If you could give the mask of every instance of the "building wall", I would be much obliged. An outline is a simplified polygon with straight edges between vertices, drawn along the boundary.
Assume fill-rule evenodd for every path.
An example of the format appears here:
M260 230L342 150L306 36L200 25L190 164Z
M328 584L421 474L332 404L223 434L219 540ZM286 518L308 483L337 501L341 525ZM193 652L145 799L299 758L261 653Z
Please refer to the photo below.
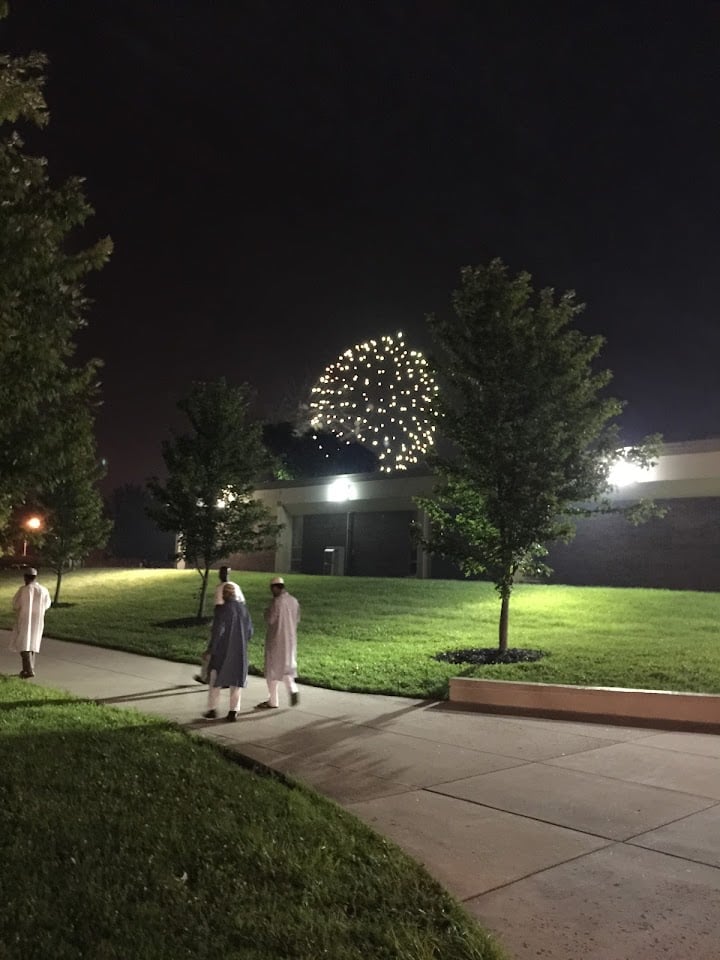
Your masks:
M579 520L576 537L569 545L555 544L550 549L548 563L554 570L549 582L582 585L629 586L720 591L720 497L657 499L658 504L668 508L665 518L652 520L635 528L619 515L605 515Z
M235 571L275 572L275 551L269 550L252 553L236 553L225 559L218 562L215 566L218 568L221 566L226 565Z
M346 575L400 577L415 576L417 569L416 550L411 540L410 529L415 516L414 511L386 511L355 513L304 515L302 526L302 543L299 571L312 574L323 574L324 552L327 547L341 547L346 551L345 569Z
M411 538L411 526L416 517L416 511L381 512L359 513L354 515L352 527L352 544L349 568L351 574L361 576L396 577L417 576L417 553Z
M669 508L666 516L635 528L620 516L604 515L578 521L576 538L568 545L552 544L548 561L554 569L550 582L595 585L665 587L680 589L720 590L720 440L707 440L665 445L657 465L637 481L615 493L616 504L650 497ZM412 544L411 523L424 521L413 498L431 495L434 483L429 473L344 477L351 491L346 502L336 503L331 495L329 477L307 482L273 483L256 493L284 527L277 553L232 559L234 568L323 573L324 548L334 546L347 547L346 572L351 575L384 576L414 576L453 579L460 576L458 569L440 558L428 558Z
M346 513L337 513L335 514L305 515L303 519L300 572L312 574L323 574L324 550L329 547L339 546L344 547L346 536Z

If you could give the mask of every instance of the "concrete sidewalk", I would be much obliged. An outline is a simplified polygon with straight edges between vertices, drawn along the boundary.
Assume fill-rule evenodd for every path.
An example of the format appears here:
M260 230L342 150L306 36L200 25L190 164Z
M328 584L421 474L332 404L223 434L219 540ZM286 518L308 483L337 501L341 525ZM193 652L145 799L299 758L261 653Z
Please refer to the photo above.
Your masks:
M471 914L496 934L515 960L718 960L720 956L720 737L467 713L439 703L302 688L299 708L255 713L251 707L266 696L263 680L250 678L237 724L198 722L207 690L192 681L193 667L79 644L45 639L37 664L38 682L113 705L165 716L313 786L398 843L460 899ZM7 632L0 632L0 673L17 673L20 657L7 652Z

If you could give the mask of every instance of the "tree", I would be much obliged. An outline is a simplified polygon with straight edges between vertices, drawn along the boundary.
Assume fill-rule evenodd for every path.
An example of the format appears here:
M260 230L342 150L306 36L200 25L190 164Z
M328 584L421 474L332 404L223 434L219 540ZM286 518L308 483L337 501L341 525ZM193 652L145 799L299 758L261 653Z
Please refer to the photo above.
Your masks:
M57 186L51 185L44 158L26 155L21 137L8 127L21 119L42 127L49 119L43 93L45 58L35 53L23 58L0 57L0 124L5 132L0 141L0 367L0 528L7 522L8 512L37 483L48 460L48 452L61 430L69 393L75 396L80 388L89 390L96 379L97 363L74 368L74 336L85 323L88 301L83 292L83 277L106 262L112 247L109 237L84 250L76 250L71 242L75 231L83 226L93 211L84 197L81 178L73 178ZM0 18L7 12L7 5L0 2Z
M177 532L179 538L180 556L197 569L202 580L197 615L202 620L210 566L236 552L249 552L267 548L274 540L279 530L266 508L253 497L254 484L267 466L267 454L262 442L260 425L250 414L251 391L247 385L231 386L221 379L214 382L193 384L188 395L177 404L190 423L191 431L163 443L163 456L167 470L167 481L163 484L156 477L147 484L155 502L150 512L162 530Z
M604 394L612 373L592 369L604 342L601 337L586 335L570 326L583 309L570 291L557 298L552 289L534 290L527 272L511 277L501 260L493 260L489 265L465 268L453 297L454 316L427 318L437 346L436 370L442 384L439 406L442 433L453 444L453 454L434 458L440 481L435 497L418 500L429 520L430 534L421 540L427 549L455 561L466 575L489 574L500 596L499 650L507 650L509 602L516 574L550 572L540 559L548 553L544 544L573 537L573 515L611 510L609 472L619 446L616 419L623 403ZM624 452L624 457L647 465L654 454L659 437ZM653 505L643 501L626 513L636 523L653 514Z
M36 498L40 513L44 516L44 529L41 552L44 560L51 564L56 577L53 605L58 603L64 569L71 563L81 560L94 548L104 546L112 526L111 521L104 516L104 506L97 484L104 474L104 467L97 458L90 414L81 409L71 420L63 444L63 455L53 459L58 465L54 476L45 476L44 484Z

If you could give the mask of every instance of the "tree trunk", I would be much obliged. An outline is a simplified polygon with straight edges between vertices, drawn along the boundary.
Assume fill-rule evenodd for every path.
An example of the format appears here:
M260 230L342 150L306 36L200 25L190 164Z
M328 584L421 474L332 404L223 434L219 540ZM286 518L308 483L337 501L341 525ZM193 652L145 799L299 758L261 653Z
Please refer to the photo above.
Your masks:
M56 570L56 585L52 605L57 606L59 598L62 580L63 572L62 567Z
M508 592L501 595L501 608L499 626L499 651L504 653L507 649L508 637L509 604L510 596Z
M202 580L197 616L198 624L203 620L204 610L209 574L209 567L206 566L203 573L201 574Z

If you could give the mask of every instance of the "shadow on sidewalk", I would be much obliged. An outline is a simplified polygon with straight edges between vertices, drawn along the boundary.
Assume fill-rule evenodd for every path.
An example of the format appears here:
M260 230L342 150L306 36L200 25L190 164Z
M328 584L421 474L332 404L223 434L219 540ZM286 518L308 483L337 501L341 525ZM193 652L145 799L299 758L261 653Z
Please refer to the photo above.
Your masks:
M340 714L334 717L317 717L299 712L294 715L300 722L289 729L278 722L289 715L286 710L277 713L273 711L241 712L236 723L228 726L240 735L223 746L244 757L250 765L258 765L252 755L253 747L276 754L278 766L272 760L268 768L263 760L259 765L276 773L290 774L311 783L312 779L303 775L311 768L321 766L336 769L341 779L343 772L411 785L417 779L407 774L418 761L413 745L414 738L403 732L389 731L400 739L378 743L378 738L386 735L384 727L400 717L427 707L426 703L412 703L366 722L350 714ZM216 722L184 724L188 729L226 727L221 717ZM248 740L242 740L242 729L248 731ZM419 741L421 748L427 749L425 741ZM411 755L410 763L404 762Z
M202 686L199 684L184 684L155 690L104 698L93 698L93 702L99 705L138 702L146 700L158 699L196 692L202 692Z

